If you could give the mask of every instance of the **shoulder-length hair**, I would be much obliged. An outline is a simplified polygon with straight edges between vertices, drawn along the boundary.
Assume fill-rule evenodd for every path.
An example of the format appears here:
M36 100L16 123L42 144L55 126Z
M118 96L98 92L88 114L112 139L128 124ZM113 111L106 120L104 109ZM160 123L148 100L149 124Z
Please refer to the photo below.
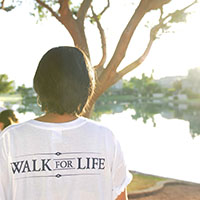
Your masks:
M93 78L91 72L91 68L89 64L88 60L83 52L77 48L73 47L62 46L50 49L42 58L40 61L34 77L34 88L39 97L40 103L43 111L51 113L64 114L80 114L86 104L89 97L92 93L94 85Z

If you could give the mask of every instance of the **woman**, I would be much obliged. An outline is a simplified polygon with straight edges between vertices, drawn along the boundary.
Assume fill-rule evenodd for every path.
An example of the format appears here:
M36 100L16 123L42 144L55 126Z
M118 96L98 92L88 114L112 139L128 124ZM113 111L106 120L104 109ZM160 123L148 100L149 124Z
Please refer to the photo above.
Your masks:
M3 110L0 114L0 131L1 131L7 127L12 124L18 123L18 120L15 115L13 110L9 109L5 109L7 110Z
M0 139L0 200L7 200L88 200L126 200L126 187L131 180L131 176L126 168L122 152L119 144L110 130L95 122L79 116L82 112L93 90L93 83L88 65L87 59L79 49L72 47L58 47L50 50L44 55L39 63L34 79L34 88L37 93L41 107L45 114L40 117L9 128L1 134Z

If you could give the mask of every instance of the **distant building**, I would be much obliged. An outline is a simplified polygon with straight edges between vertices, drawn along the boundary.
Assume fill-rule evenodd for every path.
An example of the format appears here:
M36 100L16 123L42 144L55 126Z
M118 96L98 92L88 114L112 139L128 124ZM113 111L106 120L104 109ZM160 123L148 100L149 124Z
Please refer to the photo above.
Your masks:
M186 94L178 94L177 96L179 100L187 100L188 98Z
M163 98L164 96L164 94L162 93L154 93L153 96L155 98Z
M183 101L188 99L187 95L185 94L177 94L175 95L170 96L169 95L168 100L182 100Z
M198 68L190 69L186 78L182 80L182 88L185 89L189 89L195 93L198 94L200 94L200 67L196 67Z
M183 79L182 82L182 89L189 89L195 93L200 94L200 81L195 81L195 78L194 80L188 79Z
M158 80L156 80L154 81L162 87L165 88L172 88L174 83L177 81L181 80L185 78L184 76L171 76L173 77L167 77L161 78Z
M188 105L186 104L179 104L178 107L179 110L187 110L188 109Z

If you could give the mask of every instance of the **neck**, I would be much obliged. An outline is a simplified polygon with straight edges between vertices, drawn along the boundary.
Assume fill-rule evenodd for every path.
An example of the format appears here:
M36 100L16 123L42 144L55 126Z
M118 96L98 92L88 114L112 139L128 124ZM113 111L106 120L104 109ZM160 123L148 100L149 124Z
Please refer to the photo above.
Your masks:
M54 113L46 113L46 114L35 119L36 120L43 122L59 123L68 122L72 121L78 118L77 117L76 115L68 114L64 114L62 115Z

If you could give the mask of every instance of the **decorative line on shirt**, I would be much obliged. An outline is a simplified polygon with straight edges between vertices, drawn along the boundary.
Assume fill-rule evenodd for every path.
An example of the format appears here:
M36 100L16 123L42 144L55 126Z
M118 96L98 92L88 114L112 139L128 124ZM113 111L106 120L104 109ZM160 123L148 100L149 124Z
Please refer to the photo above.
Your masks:
M80 174L61 174L63 175L59 174L54 175L40 176L30 176L26 177L28 176L25 177L15 178L15 180L25 179L34 178L59 178L63 177L76 176L96 176L101 174L99 173L84 173Z
M33 156L41 156L54 155L58 156L63 155L78 154L102 154L98 152L67 152L63 153L59 152L54 152L56 153L42 153L28 154L16 156L16 158L22 157Z
M68 170L77 169L75 168L55 168L57 169L53 169L54 171L61 170Z
M58 158L56 159L52 159L55 160L75 160L77 158Z

